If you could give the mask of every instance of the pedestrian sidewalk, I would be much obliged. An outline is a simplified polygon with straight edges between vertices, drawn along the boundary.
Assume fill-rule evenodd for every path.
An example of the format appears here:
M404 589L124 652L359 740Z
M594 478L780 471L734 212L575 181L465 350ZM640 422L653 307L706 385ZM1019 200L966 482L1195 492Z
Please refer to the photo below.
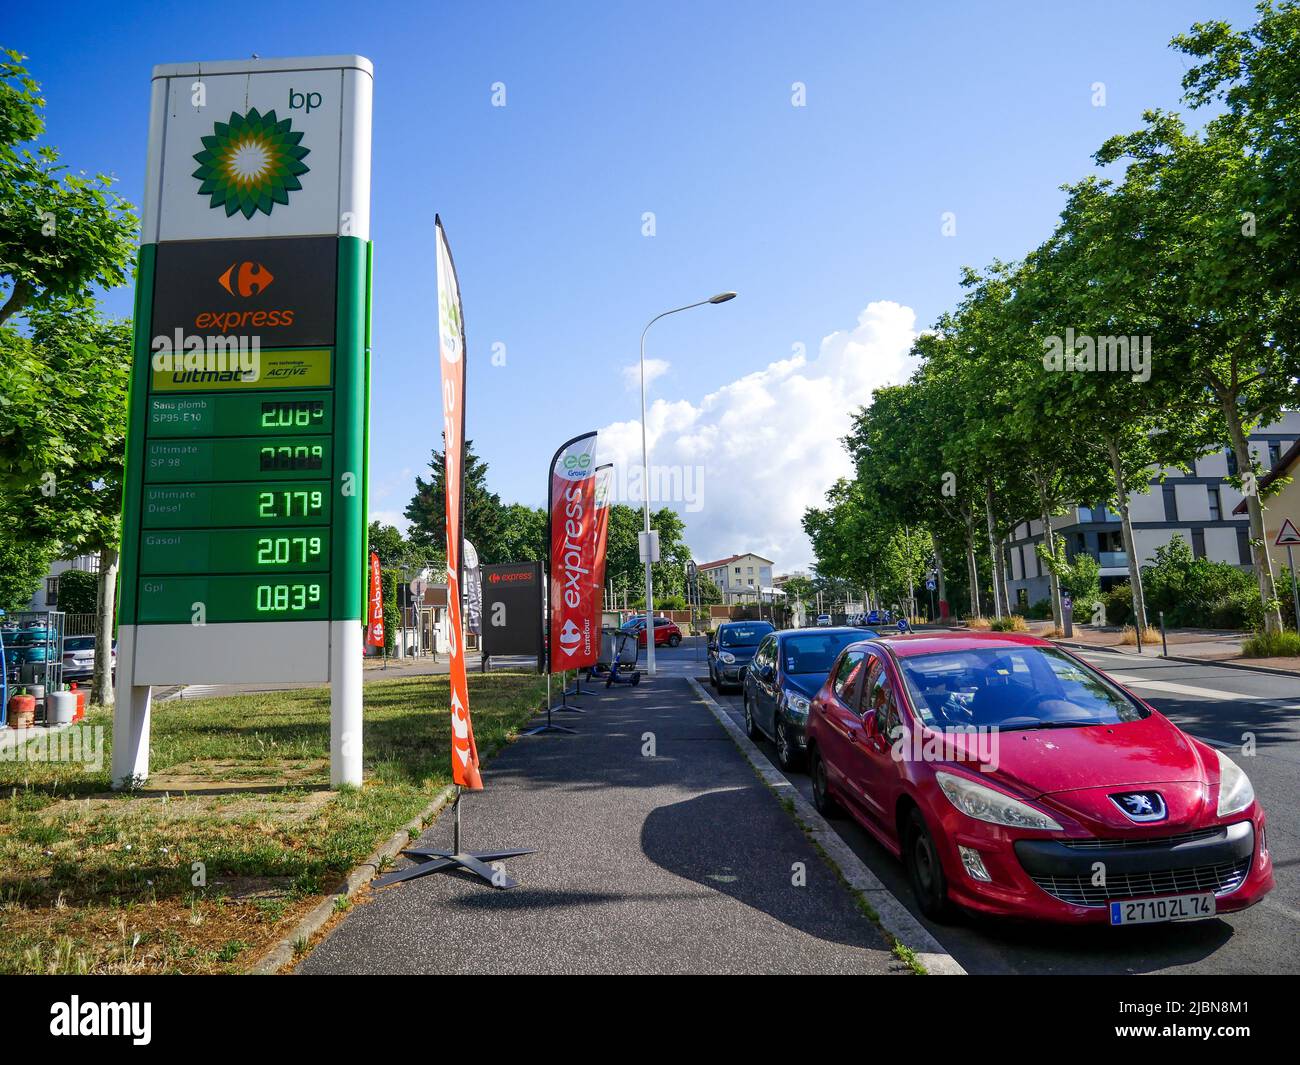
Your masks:
M466 794L461 805L465 849L536 848L537 853L506 862L519 887L501 892L459 873L437 873L369 893L297 968L300 973L797 973L882 974L909 971L768 788L684 678L660 677L583 696L584 714L557 714L555 720L578 731L519 738L484 768L485 791ZM421 845L451 846L452 816L449 810L422 836Z
M1300 657L1247 658L1242 656L1242 646L1245 636L1240 632L1200 629L1167 631L1168 656L1209 663L1287 671L1300 673ZM1099 629L1076 624L1071 639L1045 637L1059 642L1078 644L1137 655L1136 644L1121 645L1121 631L1116 628ZM1144 642L1143 655L1155 657L1162 653L1162 643L1158 640L1153 643ZM1044 636L1051 627L1051 622L1029 622L1031 632Z

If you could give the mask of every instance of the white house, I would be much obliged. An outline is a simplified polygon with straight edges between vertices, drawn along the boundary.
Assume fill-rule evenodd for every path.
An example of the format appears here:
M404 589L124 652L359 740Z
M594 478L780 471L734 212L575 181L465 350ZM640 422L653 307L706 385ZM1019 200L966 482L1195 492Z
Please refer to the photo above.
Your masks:
M760 596L769 602L776 593L773 580L773 561L752 553L743 553L699 565L699 572L713 581L721 591L724 605L758 601Z

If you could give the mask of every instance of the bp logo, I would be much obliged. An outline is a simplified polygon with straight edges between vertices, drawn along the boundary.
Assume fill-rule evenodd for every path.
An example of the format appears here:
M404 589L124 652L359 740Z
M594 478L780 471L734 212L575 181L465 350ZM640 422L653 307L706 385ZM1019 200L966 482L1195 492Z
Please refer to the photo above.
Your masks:
M270 215L275 204L288 205L289 193L303 188L298 178L310 170L302 161L311 150L300 145L304 133L291 131L292 119L278 120L274 110L262 115L253 107L244 116L232 111L229 122L215 122L213 134L201 138L205 149L192 157L200 164L192 176L200 180L199 196L210 196L209 208L224 208L228 217L240 212L249 220L259 211Z

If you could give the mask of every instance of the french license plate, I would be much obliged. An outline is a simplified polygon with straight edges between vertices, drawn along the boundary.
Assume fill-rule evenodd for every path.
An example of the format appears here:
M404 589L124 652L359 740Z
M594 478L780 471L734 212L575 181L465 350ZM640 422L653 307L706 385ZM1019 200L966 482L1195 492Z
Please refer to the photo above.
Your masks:
M1215 916L1216 910L1214 893L1206 893L1110 902L1110 923L1117 926L1124 925L1207 919Z

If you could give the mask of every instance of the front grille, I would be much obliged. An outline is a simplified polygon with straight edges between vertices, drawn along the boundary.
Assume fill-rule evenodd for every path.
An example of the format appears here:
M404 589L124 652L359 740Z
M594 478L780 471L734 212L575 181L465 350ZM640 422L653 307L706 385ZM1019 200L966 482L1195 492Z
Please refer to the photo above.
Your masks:
M1147 872L1115 873L1108 875L1104 886L1093 885L1091 876L1032 876L1033 882L1053 897L1072 905L1100 907L1117 900L1212 891L1218 896L1224 896L1239 888L1249 872L1252 857L1246 857L1236 862L1192 867L1183 869Z
M1121 849L1154 846L1169 846L1226 835L1225 826L1213 826L1171 836L1136 838L1111 838L1061 839L1057 841L1066 847L1077 850L1098 850Z

